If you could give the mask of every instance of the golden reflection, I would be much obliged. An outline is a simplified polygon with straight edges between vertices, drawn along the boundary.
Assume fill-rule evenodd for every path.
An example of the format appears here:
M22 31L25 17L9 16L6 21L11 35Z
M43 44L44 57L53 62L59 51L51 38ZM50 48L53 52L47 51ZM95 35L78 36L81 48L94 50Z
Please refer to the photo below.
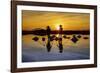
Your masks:
M77 43L74 43L71 41L72 35L68 35L66 36L71 38L69 39L64 39L63 37L62 43L65 48L66 49L70 47L74 47L75 49L75 47L84 48L89 48L90 42L89 44L89 39L84 40L83 37L85 36L89 37L89 35L82 35L82 38L79 39ZM23 36L23 42L24 46L25 44L33 46L36 46L34 45L35 43L39 46L36 47L38 47L41 46L39 47L44 46L42 45L47 43L47 37L48 36L44 36L46 39L45 43L44 41L43 43L41 39L43 37L39 36L39 40L36 42L35 42L31 39L35 36L33 35L25 35L27 36ZM56 41L53 41L54 44L53 45L57 46L58 42L57 44ZM59 37L59 34L57 34L56 37ZM84 42L85 42L85 43L84 44Z

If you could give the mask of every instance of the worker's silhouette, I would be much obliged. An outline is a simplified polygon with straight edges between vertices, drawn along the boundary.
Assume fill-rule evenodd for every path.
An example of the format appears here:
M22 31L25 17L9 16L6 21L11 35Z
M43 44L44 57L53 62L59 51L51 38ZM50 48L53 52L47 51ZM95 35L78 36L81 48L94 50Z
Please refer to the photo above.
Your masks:
M58 42L59 52L62 53L63 51L62 38L62 33L63 29L61 24L59 27L60 27L59 32L59 38Z
M47 26L47 36L48 38L46 46L47 47L47 51L50 52L52 45L51 47L50 40L50 36L51 30L49 26Z
M60 27L59 34L61 34L62 37L62 32L63 30L62 25L58 26Z

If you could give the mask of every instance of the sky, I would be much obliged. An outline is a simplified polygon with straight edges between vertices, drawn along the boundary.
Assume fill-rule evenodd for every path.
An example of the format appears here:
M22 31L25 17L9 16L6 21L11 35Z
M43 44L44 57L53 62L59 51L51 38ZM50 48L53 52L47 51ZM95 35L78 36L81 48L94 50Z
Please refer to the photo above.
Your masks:
M88 13L78 13L72 12L74 13L70 12L59 12L45 11L37 11L27 10L23 10L22 13L22 30L30 30L38 28L45 29L46 29L47 26L50 26L51 30L57 30L59 29L59 25L62 25L64 31L65 30L89 30L90 28L90 14Z

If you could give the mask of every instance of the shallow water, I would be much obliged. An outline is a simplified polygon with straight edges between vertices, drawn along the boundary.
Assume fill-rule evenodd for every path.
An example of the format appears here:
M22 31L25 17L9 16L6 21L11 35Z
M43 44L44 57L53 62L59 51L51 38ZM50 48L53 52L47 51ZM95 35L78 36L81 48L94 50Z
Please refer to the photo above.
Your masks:
M75 35L77 38L79 40L75 43L71 40L73 37L73 35L66 35L67 37L71 37L69 38L63 38L62 40L63 48L63 52L61 53L59 53L58 43L59 42L55 40L51 41L51 43L52 47L50 52L47 52L46 43L47 45L47 40L47 36L43 36L30 35L23 35L22 40L22 62L32 62L45 61L49 61L64 60L78 60L85 59L89 59L90 55L90 50L89 46L90 46L89 40L90 42L89 35L81 35L81 38L79 38L76 36L78 36L77 34ZM32 38L36 37L35 36L39 38L39 40L37 41L32 40ZM43 37L46 38L45 42L44 40L43 42L42 39ZM88 37L88 39L84 39L84 37ZM57 35L56 35L57 37L59 36Z

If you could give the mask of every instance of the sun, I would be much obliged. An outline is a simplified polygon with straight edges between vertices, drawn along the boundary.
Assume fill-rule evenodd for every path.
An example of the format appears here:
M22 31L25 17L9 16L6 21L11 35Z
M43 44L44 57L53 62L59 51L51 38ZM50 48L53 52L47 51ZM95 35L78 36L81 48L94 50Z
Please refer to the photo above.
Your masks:
M59 25L56 25L56 30L60 30L60 29Z
M56 28L58 31L60 29L58 25Z

